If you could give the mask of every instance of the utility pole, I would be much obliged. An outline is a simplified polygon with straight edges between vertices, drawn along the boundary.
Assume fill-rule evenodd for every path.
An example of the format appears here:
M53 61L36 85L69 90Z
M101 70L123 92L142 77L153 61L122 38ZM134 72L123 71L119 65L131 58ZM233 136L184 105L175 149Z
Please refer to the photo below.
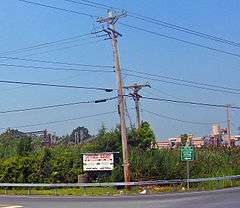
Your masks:
M227 128L228 140L230 147L232 145L231 142L231 124L230 111L229 111L231 106L228 104L227 107Z
M46 147L50 147L51 145L51 139L49 133L48 135L48 131L47 129L43 129L45 130L35 131L26 132L24 133L32 137L38 135L42 135L43 137L43 139L42 144Z
M108 10L108 16L104 18L100 17L97 21L99 23L107 23L107 28L103 30L103 31L107 33L109 37L112 41L113 54L114 58L115 74L117 82L118 94L118 105L120 120L121 137L122 143L123 160L124 172L124 177L125 183L126 183L130 182L130 177L129 164L128 153L127 134L125 116L125 105L123 93L123 89L122 82L120 65L119 60L118 50L117 37L122 35L115 30L115 25L117 21L121 18L127 16L126 12L118 13L113 13L113 11L112 10ZM128 187L126 184L126 188Z
M45 145L48 149L51 145L51 142L49 137L47 129L45 129L44 131L43 129L43 134L44 140L43 138L44 142L44 147Z
M144 87L150 87L148 88L152 87L148 84L135 84L133 85L132 85L124 87L125 89L129 90L133 90L133 92L129 94L133 97L133 99L135 102L136 120L136 127L138 130L141 126L140 109L140 100L141 96L138 92Z

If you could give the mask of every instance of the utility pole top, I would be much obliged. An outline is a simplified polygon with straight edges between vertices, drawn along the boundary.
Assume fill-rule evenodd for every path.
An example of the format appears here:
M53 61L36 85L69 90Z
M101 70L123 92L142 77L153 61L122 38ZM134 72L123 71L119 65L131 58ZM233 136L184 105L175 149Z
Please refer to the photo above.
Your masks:
M119 19L127 16L127 12L126 11L118 12L113 12L112 10L108 10L108 17L99 17L97 18L97 22L103 24L101 23L115 24Z
M130 94L135 102L136 118L136 127L138 130L141 126L140 111L140 103L139 105L140 101L141 95L138 94L138 93L142 88L147 87L151 88L152 87L148 84L135 84L137 83L134 84L129 86L125 86L124 89L131 90L133 90L132 94L131 92Z
M97 22L100 24L107 24L107 28L104 28L103 26L103 32L107 33L109 37L109 39L113 39L114 37L116 40L114 41L117 41L117 38L119 36L123 36L120 33L115 30L115 25L116 23L119 19L127 16L127 12L125 11L119 12L115 12L111 10L108 10L108 16L106 17L99 17L97 18Z
M151 88L150 84L139 84L135 83L134 85L125 86L124 89L131 90L131 89L135 91L133 92L137 92L140 91L143 87L147 87Z

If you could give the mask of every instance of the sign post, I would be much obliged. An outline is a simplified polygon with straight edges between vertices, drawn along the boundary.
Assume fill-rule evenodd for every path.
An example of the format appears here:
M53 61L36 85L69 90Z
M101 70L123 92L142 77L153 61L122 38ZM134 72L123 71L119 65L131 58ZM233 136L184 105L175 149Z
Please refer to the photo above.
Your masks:
M187 146L189 145L181 147L181 159L182 161L186 161L187 177L187 185L188 191L190 187L189 183L190 173L189 165L189 161L194 161L195 159L195 151L193 146Z

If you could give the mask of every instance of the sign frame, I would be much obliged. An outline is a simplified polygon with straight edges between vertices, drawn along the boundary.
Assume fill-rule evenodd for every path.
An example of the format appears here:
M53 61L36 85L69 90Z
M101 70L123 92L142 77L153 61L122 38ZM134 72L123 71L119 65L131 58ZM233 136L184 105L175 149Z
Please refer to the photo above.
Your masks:
M115 160L114 155L115 152L96 152L94 153L82 153L83 169L84 172L110 171L112 171L114 168L114 164Z
M194 146L184 146L182 147L181 148L181 161L194 161L196 158L195 150Z

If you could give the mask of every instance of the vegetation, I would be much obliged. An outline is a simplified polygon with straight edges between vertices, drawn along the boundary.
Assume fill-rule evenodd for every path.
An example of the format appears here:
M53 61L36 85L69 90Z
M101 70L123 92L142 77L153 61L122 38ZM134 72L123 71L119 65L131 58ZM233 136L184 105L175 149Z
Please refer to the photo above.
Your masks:
M115 169L111 172L88 174L90 182L117 181L123 181L123 176L121 151L121 142L119 128L108 130L102 126L95 138L86 143L78 144L72 144L73 139L71 135L69 143L66 140L48 148L44 147L40 138L32 138L25 135L16 136L16 130L14 135L11 134L12 131L8 131L0 135L0 183L73 183L78 181L78 175L84 174L82 167L82 153L91 152L119 152L115 159ZM131 181L146 180L173 179L179 179L186 178L186 166L184 162L180 161L180 149L167 149L161 150L154 148L155 140L155 136L150 126L147 122L143 122L140 129L128 130L129 146L129 156L131 171ZM238 147L232 148L210 146L196 150L196 160L190 163L190 172L192 178L205 177L213 177L240 174L240 152ZM88 130L81 128L76 128L75 133L82 129L89 137Z

